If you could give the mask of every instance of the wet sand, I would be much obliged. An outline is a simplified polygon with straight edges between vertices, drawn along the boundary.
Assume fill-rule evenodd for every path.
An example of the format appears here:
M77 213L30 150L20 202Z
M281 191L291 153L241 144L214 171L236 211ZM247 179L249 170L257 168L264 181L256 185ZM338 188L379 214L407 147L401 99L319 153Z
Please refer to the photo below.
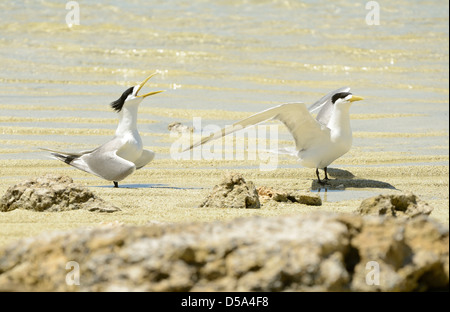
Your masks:
M316 1L309 3L297 1L203 1L169 0L157 2L108 0L81 3L81 25L67 25L63 17L68 11L55 0L41 1L3 1L0 5L0 66L0 196L17 183L49 173L69 176L121 210L112 214L85 211L45 212L18 210L0 213L0 247L19 239L50 231L101 226L106 223L143 224L151 223L212 222L255 215L270 216L308 214L316 211L355 212L363 199L381 194L413 193L434 208L430 218L449 227L449 179L448 70L449 66L448 3L427 0L410 2L406 11L404 1L381 4L381 25L369 25L363 3L347 1ZM314 169L300 167L295 158L279 157L279 168L273 171L259 171L260 162L253 160L173 160L170 147L176 139L167 132L168 123L179 122L191 127L194 117L202 117L202 125L224 126L281 103L302 101L309 106L327 93L342 86L350 86L353 93L366 98L351 107L351 116L354 141L352 149L328 168L332 184L327 188L318 188ZM146 84L146 92L161 90L165 92L144 101L139 109L138 124L145 148L156 152L156 159L120 183L120 189L114 189L111 183L51 159L37 147L68 151L89 150L105 142L114 135L118 117L108 103L155 71L159 74ZM323 206L312 206L262 201L262 209L218 209L197 207L228 171L237 171L256 185L289 190L309 190L320 193ZM292 146L288 131L281 125L278 129L278 147ZM198 139L200 126L194 133Z
M161 154L155 160L123 181L118 189L112 188L112 184L93 176L65 165L55 160L25 159L0 160L0 196L4 194L8 187L26 179L50 173L67 175L73 178L75 182L88 186L103 199L119 207L122 211L109 214L84 211L56 212L39 212L20 210L0 213L0 246L17 239L36 235L44 231L69 229L88 226L96 226L103 222L122 222L126 224L145 224L151 222L178 222L191 221L210 222L254 215L267 216L308 213L315 211L354 212L359 206L362 199L380 194L390 194L411 191L435 208L430 217L448 226L449 220L449 177L448 156L410 156L400 153L386 152L370 153L354 148L346 155L335 162L329 170L330 177L335 180L328 190L324 189L317 190L314 169L302 168L291 158L279 158L279 168L274 171L259 171L259 161L238 161L174 160L167 158L167 149L148 146ZM227 209L197 208L214 186L220 182L224 173L229 171L237 171L243 174L245 179L253 181L256 186L269 186L275 188L319 191L324 204L320 207L285 203L263 202L262 209ZM9 153L6 149L0 153Z
M49 173L67 175L73 178L75 182L89 187L100 197L118 207L122 211L109 214L84 211L57 212L39 212L20 210L0 213L0 246L20 238L36 235L44 231L61 230L98 225L103 222L122 222L126 224L145 224L151 222L182 222L189 221L210 222L254 215L267 216L308 213L314 211L355 212L363 199L381 194L412 192L434 208L430 217L448 226L449 220L449 155L441 153L449 147L442 143L418 154L395 151L384 146L393 139L403 140L408 144L417 144L416 139L425 140L435 138L440 142L448 143L448 133L444 131L435 131L408 133L392 132L370 132L354 131L354 139L366 144L354 145L348 153L333 163L329 169L330 178L337 179L327 188L318 188L314 169L300 167L295 158L284 156L278 157L278 169L271 171L259 171L260 160L173 160L170 154L171 145L179 138L170 134L167 130L159 133L140 131L146 148L157 152L155 160L120 183L121 188L113 189L112 184L94 176L75 169L56 160L47 159L47 153L38 151L36 147L44 147L67 150L83 150L95 147L87 138L93 138L105 142L114 134L115 119L105 118L65 118L55 116L44 119L39 122L62 122L72 126L55 128L23 126L30 119L26 117L7 118L8 125L0 126L0 133L8 137L0 140L0 197L11 186L24 180ZM286 203L262 202L262 209L227 209L197 208L202 201L216 184L220 182L224 174L230 171L241 172L245 179L253 181L257 187L266 186L277 189L298 190L309 190L320 193L323 203L320 207ZM252 113L234 111L150 108L143 107L140 112L155 118L140 118L141 129L162 115L189 125L190 118L197 117L234 121L248 116ZM394 114L352 114L352 120L378 120L382 122L392 119L411 118L414 114ZM285 127L275 122L269 125L278 124L279 147L292 145ZM91 106L92 110L109 111L107 106ZM64 136L64 141L50 141L53 135ZM35 106L35 110L48 110L48 107ZM13 110L20 111L27 107L16 106ZM31 155L28 159L21 159L27 153ZM235 139L247 142L248 137ZM93 124L83 129L81 124ZM111 128L99 128L103 124ZM200 136L196 132L194 140ZM226 145L225 149L235 148Z

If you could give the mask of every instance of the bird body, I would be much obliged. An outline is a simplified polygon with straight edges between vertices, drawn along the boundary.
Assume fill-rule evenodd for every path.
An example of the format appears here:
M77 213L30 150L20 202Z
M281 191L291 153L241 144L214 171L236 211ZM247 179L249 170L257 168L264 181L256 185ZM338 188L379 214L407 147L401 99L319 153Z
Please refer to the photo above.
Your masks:
M333 161L342 156L349 151L352 145L352 133L349 114L349 107L334 106L330 120L326 126L322 131L326 136L320 140L315 140L315 145L318 147L309 149L305 153L299 152L300 163L306 167L323 169L332 163ZM312 159L315 163L306 164L306 159Z
M276 106L251 116L219 131L210 135L191 145L187 150L206 143L211 140L216 139L245 128L271 119L276 119L284 123L292 135L295 142L295 150L287 153L297 157L301 165L305 167L316 168L316 172L319 182L322 183L317 169L324 169L325 173L325 180L328 180L326 169L332 162L346 153L350 150L352 143L352 134L349 111L352 102L362 100L362 98L349 93L350 88L344 87L329 93L308 108L302 103L288 103ZM316 119L310 114L318 110Z
M139 105L145 97L162 92L162 91L151 92L144 95L138 95L139 91L144 85L155 74L152 74L140 84L125 91L119 99L110 104L119 114L119 123L114 136L111 140L92 150L84 151L76 153L58 151L47 149L43 149L51 152L53 157L66 163L76 168L95 175L109 181L113 181L115 186L118 187L118 182L124 179L138 169L142 168L154 158L155 154L151 151L143 149L143 144L137 128L137 115Z

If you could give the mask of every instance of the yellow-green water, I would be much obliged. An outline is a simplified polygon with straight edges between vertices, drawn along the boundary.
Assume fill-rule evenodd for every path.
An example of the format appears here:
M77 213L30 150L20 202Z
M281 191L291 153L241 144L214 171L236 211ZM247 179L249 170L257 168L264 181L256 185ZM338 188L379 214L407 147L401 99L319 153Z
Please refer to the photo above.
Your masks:
M169 147L149 134L167 135L167 124L173 121L193 122L178 112L187 109L257 112L279 103L301 101L309 104L331 90L348 85L354 93L365 97L365 101L359 102L352 107L352 114L366 116L351 121L355 133L354 146L367 152L390 151L416 155L448 155L449 18L447 1L380 1L380 25L367 25L365 2L341 1L248 0L218 1L78 1L80 12L80 25L68 26L66 22L66 1L1 1L0 10L0 159L45 159L45 154L35 150L37 146L47 145L64 147L73 142L73 148L92 147L107 140L115 127L115 115L107 105L130 86L134 85L154 71L158 72L146 89L167 89L165 93L147 99L141 104L140 129L144 134L144 146ZM214 123L223 126L235 120L224 114L222 119L215 116ZM57 129L89 129L89 133L65 134ZM357 135L372 133L395 133L384 136ZM170 158L167 151L158 157Z
M79 0L80 25L66 25L66 1L42 0L19 1L0 1L0 197L13 184L48 173L68 175L76 182L88 186L100 197L120 208L120 212L109 214L75 211L56 213L19 210L0 213L0 245L49 230L62 230L117 221L132 224L155 222L213 221L255 215L268 216L325 211L354 213L362 199L373 195L412 192L435 208L430 216L448 226L449 212L449 99L449 5L447 1L380 1L380 26L366 24L366 1L226 0L211 1L163 0L157 1ZM190 125L195 117L202 117L202 124L227 125L250 114L281 103L303 101L309 105L329 91L346 85L365 99L352 105L351 114L354 137L352 149L330 166L330 177L343 185L333 190L317 190L313 168L300 168L295 159L281 157L277 170L266 172L258 170L259 161L171 160L170 149L173 139L166 128L174 120ZM49 158L38 146L66 150L86 150L105 142L113 136L118 119L108 105L129 87L138 83L154 71L160 73L145 86L145 91L165 89L164 93L145 99L139 109L139 127L145 147L157 152L155 160L122 182L123 188L113 189L110 183ZM263 203L262 209L196 209L227 170L237 170L256 185L283 189L312 190L319 193L323 201L321 208L302 205ZM292 143L285 128L280 126L279 148Z

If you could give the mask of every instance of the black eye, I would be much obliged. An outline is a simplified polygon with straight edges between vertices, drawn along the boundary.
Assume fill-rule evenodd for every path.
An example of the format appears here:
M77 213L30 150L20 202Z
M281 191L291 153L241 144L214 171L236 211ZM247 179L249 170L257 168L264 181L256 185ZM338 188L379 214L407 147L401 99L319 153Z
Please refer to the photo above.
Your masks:
M332 104L334 104L338 99L342 99L346 98L349 94L350 95L352 94L349 92L341 92L334 94L332 97Z
M120 98L110 104L113 109L117 112L120 112L122 109L125 102L125 101L130 94L132 94L134 87L130 87L124 92L123 93Z

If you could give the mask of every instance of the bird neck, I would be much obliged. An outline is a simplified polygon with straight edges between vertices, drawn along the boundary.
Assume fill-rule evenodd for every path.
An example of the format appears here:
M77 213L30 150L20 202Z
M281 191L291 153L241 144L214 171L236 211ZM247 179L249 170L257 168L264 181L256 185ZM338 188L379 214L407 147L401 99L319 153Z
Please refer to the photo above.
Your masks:
M338 107L334 105L334 110L331 118L328 124L328 126L333 134L340 136L343 135L352 135L352 132L350 122L350 112L349 114L350 105L342 105Z
M124 134L128 132L137 132L137 116L138 106L127 106L129 107L124 107L119 113L119 122L118 126L116 130L116 136L119 136Z

